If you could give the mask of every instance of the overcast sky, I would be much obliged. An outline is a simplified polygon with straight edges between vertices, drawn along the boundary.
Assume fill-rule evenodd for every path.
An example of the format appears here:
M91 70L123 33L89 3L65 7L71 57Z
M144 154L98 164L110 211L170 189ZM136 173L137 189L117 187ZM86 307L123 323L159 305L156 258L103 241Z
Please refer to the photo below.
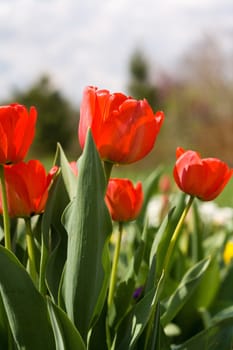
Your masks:
M0 0L0 98L8 97L10 92L14 88L25 88L43 73L50 73L54 82L75 104L79 103L84 86L89 85L94 85L114 91L121 91L125 92L128 78L127 73L129 58L136 47L142 48L153 63L172 71L182 54L196 42L208 33L214 35L219 40L233 43L233 0L101 0Z

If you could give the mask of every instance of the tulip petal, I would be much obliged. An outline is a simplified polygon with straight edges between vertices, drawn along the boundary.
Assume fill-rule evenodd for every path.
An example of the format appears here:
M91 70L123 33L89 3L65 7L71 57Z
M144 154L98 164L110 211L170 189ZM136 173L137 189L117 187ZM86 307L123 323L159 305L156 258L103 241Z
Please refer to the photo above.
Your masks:
M39 214L44 211L45 206L48 196L48 190L52 180L56 172L57 168L55 166L53 171L47 175L43 165L37 160L31 160L27 163L21 162L13 165L5 166L5 177L7 190L9 214L12 217L28 217L35 214ZM0 209L2 213L2 205L0 200Z
M113 178L109 180L105 199L111 215L112 220L121 222L133 220L138 216L143 204L143 196L142 185L140 182L134 187L132 183L129 179L123 179Z
M90 127L96 145L102 159L116 163L131 163L139 160L147 155L151 150L154 144L164 118L162 111L154 115L154 113L146 100L142 100L138 101L121 93L116 93L112 94L107 90L100 90L94 87L87 87L84 91L80 112L79 135L80 146L83 148L85 141L87 130Z
M207 158L201 159L200 155L196 152L189 150L185 152L182 148L178 148L176 153L177 159L175 166L173 170L173 175L176 182L178 186L182 191L186 193L197 197L202 200L207 201L211 200L217 197L222 191L231 177L232 175L232 170L225 163L220 160L216 158Z

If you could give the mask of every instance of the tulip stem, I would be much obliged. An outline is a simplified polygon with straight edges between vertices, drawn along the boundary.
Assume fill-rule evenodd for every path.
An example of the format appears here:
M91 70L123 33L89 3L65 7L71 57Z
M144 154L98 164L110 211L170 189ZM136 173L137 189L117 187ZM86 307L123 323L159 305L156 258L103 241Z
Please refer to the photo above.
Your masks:
M11 250L11 243L10 226L10 222L8 210L8 206L7 195L5 179L4 165L2 163L0 166L0 172L1 190L2 200L3 220L4 227L5 243L5 248Z
M194 196L190 196L187 204L178 222L174 232L171 239L170 243L168 247L167 253L165 257L165 261L164 266L165 275L167 275L170 269L171 264L172 260L172 256L174 252L176 245L180 236L182 226L192 204L195 197Z
M29 273L31 277L35 284L37 286L38 278L36 267L35 252L35 247L33 235L32 231L31 222L30 218L25 218L26 232L26 237L28 254L29 264Z
M116 245L114 253L112 268L111 272L109 289L108 300L108 307L110 307L112 305L116 282L117 274L117 269L120 251L121 241L122 238L123 224L122 222L119 222L119 230L118 232Z

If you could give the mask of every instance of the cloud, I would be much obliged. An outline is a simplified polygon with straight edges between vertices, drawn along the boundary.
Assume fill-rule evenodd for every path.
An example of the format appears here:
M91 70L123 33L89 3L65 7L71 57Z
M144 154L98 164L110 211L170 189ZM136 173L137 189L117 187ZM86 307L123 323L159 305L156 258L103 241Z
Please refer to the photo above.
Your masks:
M233 8L231 0L224 0L220 3L216 0L165 0L159 4L152 0L103 0L99 2L92 0L79 1L73 0L1 0L0 5L0 98L8 96L12 87L24 88L44 72L50 73L53 77L55 82L63 92L75 102L79 102L84 86L90 84L115 90L124 90L127 83L127 66L130 55L137 46L143 47L153 61L169 69L189 44L209 30L224 36L226 31L232 30L232 24Z

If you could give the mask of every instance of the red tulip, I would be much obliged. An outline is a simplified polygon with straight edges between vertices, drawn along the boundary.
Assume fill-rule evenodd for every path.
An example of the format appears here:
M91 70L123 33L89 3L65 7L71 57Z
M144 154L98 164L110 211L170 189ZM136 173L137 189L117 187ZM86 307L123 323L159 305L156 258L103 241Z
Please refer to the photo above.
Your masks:
M186 151L181 148L177 148L177 160L173 172L174 178L179 188L184 192L193 196L195 196L204 201L212 200L218 196L224 188L231 177L233 172L233 170L228 167L227 164L216 158L201 158L198 153L190 150Z
M1 106L0 109L0 164L4 164L17 163L23 160L26 155L31 144L33 140L35 132L35 125L37 117L37 113L35 107L31 107L29 113L24 105L16 104L9 104L11 105Z
M139 215L143 202L143 195L142 186L140 182L134 187L131 181L127 179L113 178L109 180L105 199L112 218L114 221L118 221L120 222L133 220Z
M97 148L102 159L116 163L133 163L143 158L150 152L153 147L164 118L163 112L158 112L154 114L150 106L146 100L136 100L121 93L115 93L111 94L108 90L101 90L95 87L88 86L84 91L80 112L80 116L79 131L78 130L80 144L82 148L84 147L87 131L90 126L92 133Z
M48 191L52 181L58 169L55 165L47 175L44 166L37 160L31 160L27 163L23 162L13 165L5 166L5 179L6 183L9 215L12 217L29 217L35 214L39 214L43 212L45 207L48 196ZM2 213L2 204L0 200L0 213Z

